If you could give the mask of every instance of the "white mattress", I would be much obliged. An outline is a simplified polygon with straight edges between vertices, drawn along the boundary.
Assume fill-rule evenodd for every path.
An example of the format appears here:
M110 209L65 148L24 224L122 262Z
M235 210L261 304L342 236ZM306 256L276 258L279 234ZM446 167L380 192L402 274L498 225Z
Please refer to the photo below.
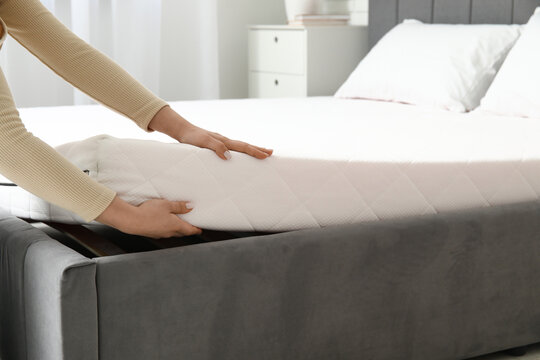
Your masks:
M87 106L22 109L21 114L29 130L54 146L104 133L114 136L97 136L85 141L58 147L60 151L93 177L116 191L133 205L154 197L191 201L196 209L182 218L205 229L277 231L370 221L510 203L537 199L540 192L540 119L506 118L478 112L460 114L401 104L317 97L304 99L264 99L177 102L171 103L174 109L196 124L232 137L275 149L274 157L261 161L234 152L231 161L223 161L210 151L186 145L116 138L170 141L165 135L144 133L128 120L100 106ZM80 222L77 216L48 204L19 188L2 186L0 206L18 216L40 220Z

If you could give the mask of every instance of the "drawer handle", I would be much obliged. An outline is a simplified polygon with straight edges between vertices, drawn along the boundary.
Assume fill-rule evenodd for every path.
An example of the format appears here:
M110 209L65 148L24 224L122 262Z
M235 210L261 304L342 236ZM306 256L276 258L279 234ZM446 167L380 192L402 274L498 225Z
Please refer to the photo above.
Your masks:
M274 82L275 86L278 86L279 84L279 83L278 79L275 79Z
M278 43L279 39L276 35L274 38L274 42L277 43Z

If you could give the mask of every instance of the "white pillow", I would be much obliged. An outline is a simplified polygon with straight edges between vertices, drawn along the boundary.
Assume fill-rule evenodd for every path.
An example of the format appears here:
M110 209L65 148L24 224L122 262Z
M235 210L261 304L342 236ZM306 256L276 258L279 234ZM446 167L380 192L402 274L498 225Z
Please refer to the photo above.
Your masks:
M406 20L386 34L357 67L334 96L341 98L360 98L399 102L436 107L459 112L464 112L477 107L496 74L505 57L520 35L521 26L517 25L473 25L425 24L415 20Z
M480 109L503 115L540 118L540 7L535 12L524 29L520 38L508 55L493 83L482 102Z

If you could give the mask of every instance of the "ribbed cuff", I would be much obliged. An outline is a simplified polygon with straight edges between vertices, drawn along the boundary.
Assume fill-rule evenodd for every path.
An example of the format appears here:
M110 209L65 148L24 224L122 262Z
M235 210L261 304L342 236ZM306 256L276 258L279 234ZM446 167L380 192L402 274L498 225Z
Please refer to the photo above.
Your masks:
M79 214L85 222L89 222L93 221L103 213L108 207L112 202L116 196L116 192L110 189L105 188L103 193L102 193L91 203L87 209Z
M138 126L140 127L145 131L150 133L155 131L149 128L150 123L158 112L164 107L169 105L167 102L157 97L156 100L150 103L142 109L135 120Z

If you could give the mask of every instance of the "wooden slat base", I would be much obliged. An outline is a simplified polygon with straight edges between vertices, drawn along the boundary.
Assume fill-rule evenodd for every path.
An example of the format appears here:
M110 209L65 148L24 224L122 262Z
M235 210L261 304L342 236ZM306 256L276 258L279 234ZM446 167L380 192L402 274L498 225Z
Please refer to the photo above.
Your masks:
M124 250L117 246L112 242L100 236L94 232L81 225L61 224L63 223L49 222L47 221L43 223L63 233L82 246L89 251L97 256L107 256L125 254Z
M264 233L219 231L205 230L199 235L180 238L154 239L137 236L123 234L111 228L112 231L107 232L97 231L91 226L85 226L77 224L66 224L49 221L36 221L29 219L22 219L37 227L42 226L48 227L55 230L64 235L63 239L57 239L85 256L92 257L100 257L148 251L186 246L203 243L220 241L257 235L261 235Z

